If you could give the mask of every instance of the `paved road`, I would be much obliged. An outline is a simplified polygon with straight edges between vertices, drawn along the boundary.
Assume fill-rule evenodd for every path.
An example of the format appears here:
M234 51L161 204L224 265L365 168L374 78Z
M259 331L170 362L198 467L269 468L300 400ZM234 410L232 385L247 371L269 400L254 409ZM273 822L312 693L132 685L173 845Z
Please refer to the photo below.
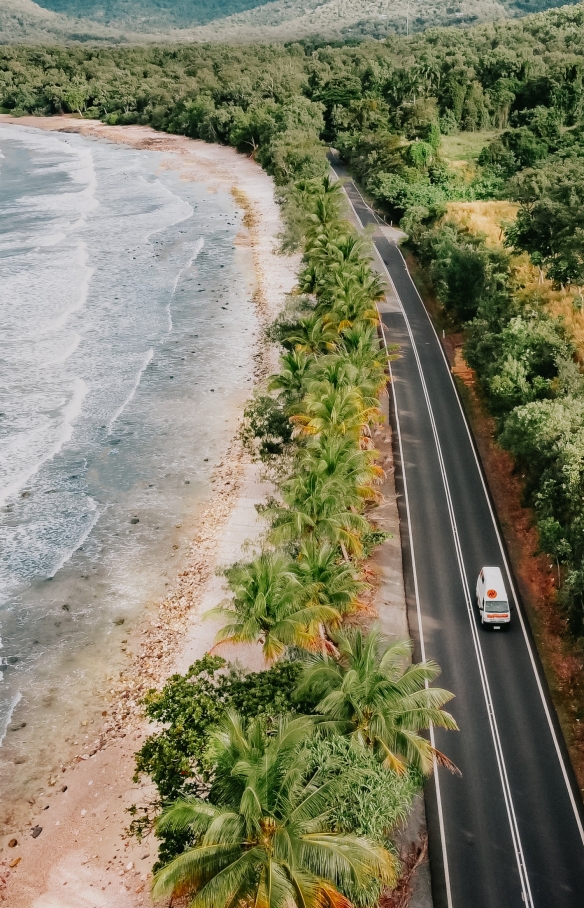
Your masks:
M344 185L361 225L376 225L375 244L397 294L382 316L387 343L400 343L400 359L393 363L393 421L398 444L397 473L410 622L420 656L436 660L443 668L440 683L457 695L451 706L462 732L436 732L436 746L447 754L462 771L461 779L441 769L428 787L427 804L433 894L436 908L584 908L584 841L581 802L521 603L516 601L510 629L498 632L481 628L474 602L475 581L482 565L500 565L510 589L514 587L475 451L441 346L410 277L398 247L379 231L379 220L365 204L353 182Z

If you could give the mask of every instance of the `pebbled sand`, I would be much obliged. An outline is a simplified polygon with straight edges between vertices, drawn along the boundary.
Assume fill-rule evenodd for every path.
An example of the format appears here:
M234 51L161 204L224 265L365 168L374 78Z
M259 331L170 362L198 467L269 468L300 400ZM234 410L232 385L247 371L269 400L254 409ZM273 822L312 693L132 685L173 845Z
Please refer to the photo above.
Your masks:
M201 621L201 615L224 597L221 579L214 574L216 566L237 560L247 540L256 541L261 529L254 506L268 493L258 474L235 439L216 470L213 497L198 521L190 553L167 597L160 602L156 619L149 618L130 641L128 667L121 680L113 683L102 710L107 714L93 741L88 742L57 778L48 779L44 793L30 808L30 820L0 840L0 902L15 908L129 908L149 905L149 872L156 855L156 842L150 836L141 845L124 833L131 819L127 807L148 802L154 791L146 784L133 785L133 755L149 730L140 713L139 701L145 691L160 684L174 671L181 671L211 648L217 627L212 621ZM254 300L261 321L274 318L294 284L299 258L278 255L278 236L282 228L271 179L250 159L228 148L156 132L144 126L114 127L70 117L41 118L0 116L0 122L70 132L168 154L161 165L179 170L183 178L205 183L210 189L230 191L246 215L238 242L251 246L257 285ZM264 665L259 647L222 647L215 651L249 668L258 669ZM260 381L275 368L274 355L259 340L255 356L255 381ZM42 832L33 840L32 828L42 826ZM8 840L17 838L17 847L8 847Z

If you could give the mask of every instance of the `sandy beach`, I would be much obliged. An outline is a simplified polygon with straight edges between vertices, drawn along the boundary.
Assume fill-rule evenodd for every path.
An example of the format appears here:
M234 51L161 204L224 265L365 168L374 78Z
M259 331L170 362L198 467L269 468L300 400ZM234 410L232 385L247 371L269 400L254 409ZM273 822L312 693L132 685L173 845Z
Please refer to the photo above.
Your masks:
M133 783L134 754L149 731L141 715L140 701L147 689L160 686L173 671L182 671L212 647L217 627L212 621L201 621L202 614L223 599L222 579L215 574L216 567L236 561L246 543L253 543L261 531L254 505L269 491L261 483L258 466L251 463L241 449L233 425L233 441L214 472L209 503L197 519L190 552L153 617L152 610L127 641L127 669L110 685L101 705L102 723L87 721L88 738L73 758L62 765L60 774L47 778L43 794L23 812L28 817L8 833L0 843L0 900L17 908L93 908L149 905L149 873L157 851L153 836L140 843L125 834L131 818L127 808L146 803L154 793L146 783ZM253 161L228 148L160 133L145 127L112 127L96 122L64 117L52 118L27 117L15 119L2 115L0 122L80 134L142 149L166 153L161 165L178 171L182 179L204 183L210 191L229 191L245 213L244 226L236 242L251 246L256 284L254 302L260 322L266 323L277 314L294 283L299 259L278 254L281 223L271 180ZM221 654L247 668L260 669L264 663L259 649L222 646ZM256 384L275 368L274 356L259 336L254 354Z

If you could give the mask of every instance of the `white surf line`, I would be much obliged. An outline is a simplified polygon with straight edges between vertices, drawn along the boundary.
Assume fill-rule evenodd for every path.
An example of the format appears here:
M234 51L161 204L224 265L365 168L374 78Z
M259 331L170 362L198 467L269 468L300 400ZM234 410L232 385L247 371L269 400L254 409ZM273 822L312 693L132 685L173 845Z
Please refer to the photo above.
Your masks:
M94 499L89 498L90 510L93 515L88 525L74 546L64 555L60 559L47 576L49 579L53 579L55 576L74 555L84 543L92 531L99 519L101 514Z
M396 391L388 346L382 319L376 304L379 317L383 340L387 355L390 375L395 416L403 478L404 492L408 525L408 533L412 563L417 620L420 638L420 648L423 662L427 662L416 564L414 543L413 539L405 463ZM437 761L434 756L433 763L434 779L435 783L443 864L448 908L453 907L444 817ZM359 217L349 196L345 191L347 199L360 226L364 230L364 225ZM434 727L430 724L430 743L435 749L435 740ZM429 684L426 679L424 688L428 689Z
M204 237L200 237L195 244L193 248L191 257L187 263L178 272L174 282L170 300L166 308L168 323L168 332L170 333L173 327L172 314L172 301L176 293L177 288L182 275L192 267L200 252L203 248L205 243Z
M71 439L73 434L73 424L82 411L82 403L88 391L86 383L80 378L75 378L72 397L62 408L63 428L60 438L44 454L40 456L36 463L25 469L0 490L0 506L17 493L24 484L37 474L44 463L54 458Z
M451 382L453 386L479 473L483 489L499 545L506 573L513 597L536 682L560 766L582 842L584 845L584 828L567 770L561 749L538 670L532 646L527 631L526 625L518 597L489 493L480 460L472 434L445 353L434 326L413 281L411 281L438 342ZM396 246L407 270L407 265L400 249Z
M495 750L513 844L520 877L523 899L529 907L533 908L533 902L508 778L482 651L472 608L472 602L468 585L452 501L443 457L433 413L421 364L410 324L392 278L377 248L374 243L376 253L396 295L407 328L420 377L433 432L447 503L461 580L464 593L474 646ZM363 229L363 225L347 193L348 199L355 215ZM402 455L402 469L405 478L405 464ZM411 526L409 532L411 541ZM407 511L409 521L409 507Z
M110 435L114 424L135 395L141 381L142 376L147 367L152 360L154 353L153 347L146 353L144 361L139 371L133 386L129 394L122 404L115 412L108 423L107 428L107 434Z
M5 719L3 731L0 735L0 748L2 745L5 738L16 707L23 697L19 690L12 700L9 706L7 715ZM0 677L3 675L0 671Z

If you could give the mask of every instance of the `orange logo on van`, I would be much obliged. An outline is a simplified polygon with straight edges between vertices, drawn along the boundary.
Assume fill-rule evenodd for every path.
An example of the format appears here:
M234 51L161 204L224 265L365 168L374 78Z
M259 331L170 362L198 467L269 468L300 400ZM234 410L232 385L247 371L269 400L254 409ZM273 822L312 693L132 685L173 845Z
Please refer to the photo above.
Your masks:
M493 589L489 589L487 592L487 597L490 599L495 599L497 596L497 591Z

